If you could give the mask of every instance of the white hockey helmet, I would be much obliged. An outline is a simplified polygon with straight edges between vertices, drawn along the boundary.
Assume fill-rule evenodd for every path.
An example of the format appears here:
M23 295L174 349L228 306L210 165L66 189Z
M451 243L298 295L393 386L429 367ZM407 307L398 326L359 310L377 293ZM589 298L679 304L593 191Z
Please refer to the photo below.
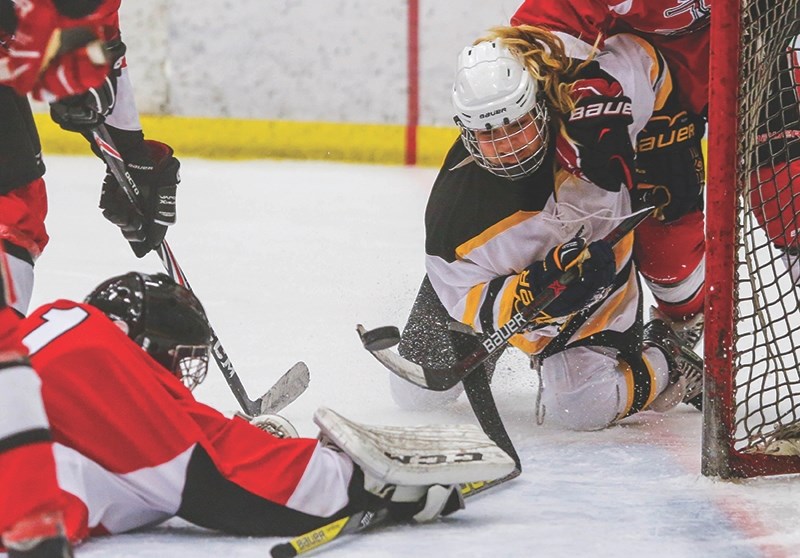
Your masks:
M546 155L549 137L549 118L546 104L540 95L538 83L520 60L501 40L483 42L463 49L459 56L452 97L452 101L456 114L454 119L460 129L463 143L478 164L496 175L514 180L532 174L542 163Z

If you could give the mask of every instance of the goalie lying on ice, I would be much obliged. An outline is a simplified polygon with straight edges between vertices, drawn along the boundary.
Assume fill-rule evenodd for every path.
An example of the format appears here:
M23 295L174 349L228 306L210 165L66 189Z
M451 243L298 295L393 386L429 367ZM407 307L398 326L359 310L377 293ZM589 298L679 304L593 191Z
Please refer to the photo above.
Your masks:
M209 331L201 306L192 293L163 276L131 273L105 281L82 303L61 300L45 305L23 320L7 308L0 315L2 331L16 333L30 352L29 365L14 334L0 338L17 351L15 360L0 370L0 483L0 530L14 557L28 556L24 536L60 539L61 546L95 535L119 533L158 523L175 515L203 527L240 535L287 536L306 532L358 511L387 508L397 518L426 522L464 507L456 484L498 478L512 471L513 461L475 427L383 428L356 424L325 408L315 414L322 439L278 437L240 417L229 418L195 399L179 377L189 364L195 378L202 377L207 358ZM0 357L13 354L0 345ZM281 424L267 421L282 432Z

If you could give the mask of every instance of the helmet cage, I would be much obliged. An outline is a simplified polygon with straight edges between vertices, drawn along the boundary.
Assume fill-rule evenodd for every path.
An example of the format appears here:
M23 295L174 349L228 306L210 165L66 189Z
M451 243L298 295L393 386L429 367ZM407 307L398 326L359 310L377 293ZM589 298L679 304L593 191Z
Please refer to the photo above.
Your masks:
M172 362L169 368L174 374L180 378L183 383L188 389L192 390L204 381L208 371L209 355L209 350L208 345L178 345L168 352L172 354Z
M537 102L529 112L514 120L505 119L501 126L492 127L487 124L485 131L468 128L457 116L455 120L460 130L462 142L477 164L495 175L512 180L518 180L535 172L543 163L547 154L550 137L549 115L545 102ZM531 151L531 146L538 142L539 146ZM525 138L520 142L517 136Z
M155 360L179 378L188 389L192 390L204 381L207 374L209 359L209 344L173 344L174 341L157 339L142 335L133 340L138 344Z
M86 298L86 302L98 308L113 320L125 323L128 336L154 359L177 377L191 390L206 377L211 331L201 304L190 290L177 284L164 274L151 275L135 272L131 272L122 276L111 278L99 286Z

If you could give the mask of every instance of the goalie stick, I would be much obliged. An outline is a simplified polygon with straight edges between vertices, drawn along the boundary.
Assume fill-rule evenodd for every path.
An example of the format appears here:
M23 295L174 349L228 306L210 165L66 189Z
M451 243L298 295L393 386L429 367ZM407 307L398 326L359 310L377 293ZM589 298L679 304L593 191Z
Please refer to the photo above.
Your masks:
M509 321L499 329L481 340L481 345L450 367L440 368L421 366L402 357L387 347L400 341L398 329L390 326L381 329L386 335L386 339L381 339L373 333L378 330L367 331L361 324L357 325L357 330L365 346L375 358L396 375L420 387L435 391L445 391L455 386L476 369L492 355L506 346L510 338L524 329L544 310L574 281L580 276L578 266L573 266L536 295L532 303L513 315ZM656 209L655 205L648 205L622 220L603 240L614 246Z
M286 542L274 545L270 551L271 558L293 558L299 555L308 553L337 540L344 535L354 534L375 526L386 523L390 520L386 508L375 511L360 511L293 538ZM469 498L501 484L518 476L520 472L516 471L504 477L493 481L466 483L459 486L464 499Z
M211 335L210 343L212 355L234 396L244 412L251 417L266 413L275 413L296 399L307 388L309 381L309 370L303 362L298 362L283 375L270 390L261 397L254 400L250 399L232 363L214 330L209 323ZM105 124L101 124L92 131L93 138L104 159L138 216L143 217L141 206L141 192L133 179L125 167L124 160L114 144ZM168 275L177 283L192 291L188 281L165 238L155 249Z

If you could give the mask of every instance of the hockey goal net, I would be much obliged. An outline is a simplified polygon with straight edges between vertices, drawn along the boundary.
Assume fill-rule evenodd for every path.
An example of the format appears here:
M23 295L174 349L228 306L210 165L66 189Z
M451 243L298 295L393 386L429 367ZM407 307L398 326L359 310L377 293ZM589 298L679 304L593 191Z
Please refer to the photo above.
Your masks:
M800 124L797 111L800 94L800 4L797 0L714 0L712 15L707 214L707 243L704 423L703 436L703 474L728 478L800 472L800 282L800 237L795 236L800 230Z

